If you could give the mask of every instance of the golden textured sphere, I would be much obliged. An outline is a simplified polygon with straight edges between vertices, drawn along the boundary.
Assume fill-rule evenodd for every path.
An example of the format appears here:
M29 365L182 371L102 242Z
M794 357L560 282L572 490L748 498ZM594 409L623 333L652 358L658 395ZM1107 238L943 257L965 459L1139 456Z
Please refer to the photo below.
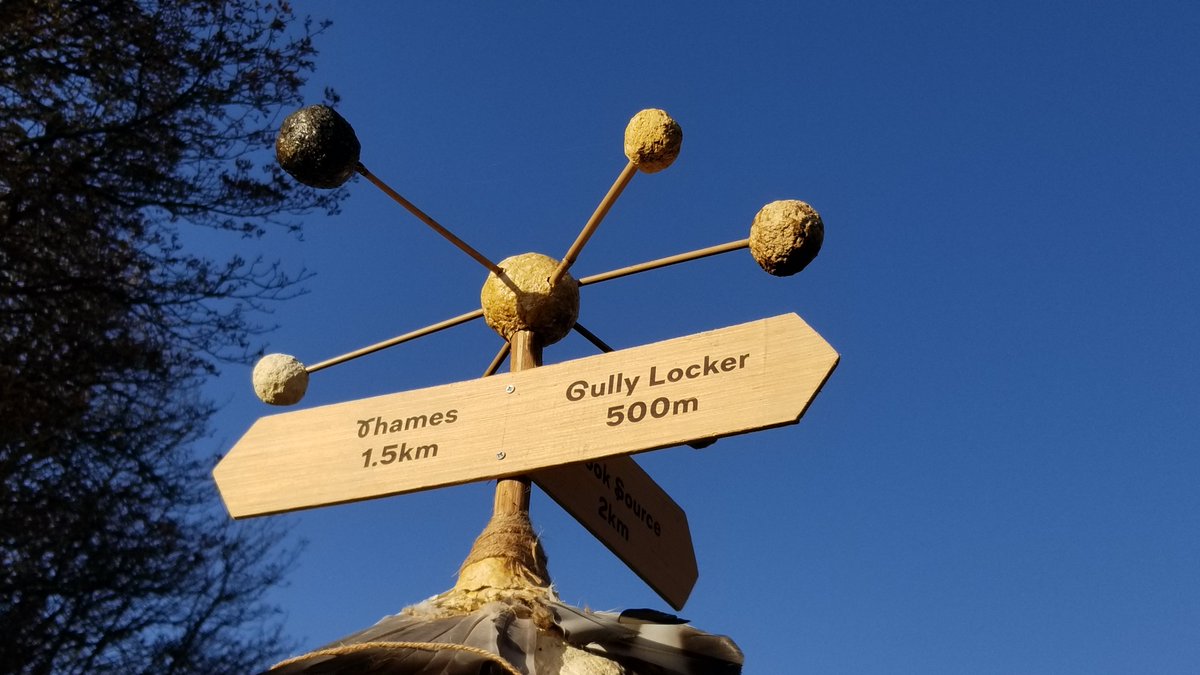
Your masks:
M481 304L487 324L507 341L518 331L525 330L533 332L542 345L549 345L562 339L573 327L578 317L579 303L579 283L568 273L551 289L548 281L560 262L539 253L526 253L507 258L498 264L504 275L490 273L481 290Z
M301 400L306 392L309 376L303 364L293 356L275 353L267 355L260 359L253 370L252 379L255 393L263 402L273 405L283 406L295 404Z
M654 173L669 167L679 154L683 136L681 126L664 111L659 109L647 109L639 112L630 121L625 132L624 150L628 159L636 165L641 172Z
M749 248L753 257L764 270L775 276L790 276L803 270L817 255L823 242L823 223L818 213L807 203L797 200L780 200L765 205L756 215L750 229Z

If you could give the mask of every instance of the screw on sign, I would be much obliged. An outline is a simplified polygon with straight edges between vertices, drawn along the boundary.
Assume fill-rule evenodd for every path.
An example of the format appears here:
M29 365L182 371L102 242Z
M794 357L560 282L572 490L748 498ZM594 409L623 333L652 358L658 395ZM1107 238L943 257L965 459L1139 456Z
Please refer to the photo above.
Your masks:
M379 179L360 161L361 145L351 125L330 107L315 104L285 119L275 147L280 165L299 182L318 188L337 188L357 172L488 271L477 309L309 366L284 353L267 355L253 369L253 386L260 399L271 405L293 405L303 399L312 373L482 317L505 341L481 379L261 418L215 468L214 475L232 515L244 517L402 493L475 480L499 478L492 518L465 561L454 589L434 599L440 610L466 614L494 600L518 597L544 605L551 593L543 551L528 519L531 478L678 610L685 604L698 575L684 511L626 454L686 443L701 448L721 436L797 422L838 362L835 350L793 314L617 352L579 322L581 288L638 273L746 248L761 268L776 277L797 274L815 258L823 241L823 222L812 206L797 200L772 201L755 214L746 238L577 279L569 270L634 175L667 169L682 149L681 126L661 109L642 110L629 121L623 147L628 162L561 259L530 251L493 262ZM542 351L575 330L606 354L542 367ZM282 480L271 455L302 440L297 469ZM719 662L740 666L740 652L733 646ZM512 373L495 375L506 357Z

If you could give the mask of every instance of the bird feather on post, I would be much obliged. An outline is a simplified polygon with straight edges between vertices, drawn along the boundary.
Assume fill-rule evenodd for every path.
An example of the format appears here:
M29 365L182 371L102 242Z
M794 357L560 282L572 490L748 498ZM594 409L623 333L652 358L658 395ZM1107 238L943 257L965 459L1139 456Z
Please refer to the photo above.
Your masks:
M698 631L674 616L653 612L653 618L633 620L636 610L620 614L585 610L550 599L533 603L492 602L466 615L440 616L442 595L385 618L373 626L310 653L279 664L269 671L270 675L346 675L352 673L402 673L406 675L457 675L495 673L519 673L523 675L611 674L616 675L735 675L741 672L743 655L731 638Z

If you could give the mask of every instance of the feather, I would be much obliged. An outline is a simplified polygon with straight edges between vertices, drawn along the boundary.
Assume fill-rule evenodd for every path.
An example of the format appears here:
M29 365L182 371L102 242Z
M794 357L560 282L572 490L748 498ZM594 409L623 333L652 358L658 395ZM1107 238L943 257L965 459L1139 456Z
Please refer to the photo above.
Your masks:
M664 615L666 622L657 622L650 619L651 614L641 613L643 619L622 621L620 614L584 610L552 601L558 624L570 644L602 654L625 665L631 672L641 674L669 673L675 675L732 675L740 673L744 658L742 652L730 638L706 633L680 623L676 616Z
M372 626L316 650L313 655L285 661L269 671L273 675L304 673L308 675L339 675L353 673L408 673L414 675L457 675L507 672L497 662L498 657L522 673L533 675L532 660L536 650L537 629L527 610L524 617L519 616L518 608L501 603L490 603L477 611L459 616L432 618L420 614L404 613L386 617Z
M471 613L445 617L433 602L425 602L304 656L286 661L267 671L272 675L348 675L352 673L403 673L409 675L477 675L506 674L537 675L538 628L535 608L521 603L492 602ZM542 636L561 634L567 644L619 663L628 675L735 675L741 672L743 655L730 638L701 632L677 617L654 610L630 610L622 614L594 612L547 600L554 626L542 631Z

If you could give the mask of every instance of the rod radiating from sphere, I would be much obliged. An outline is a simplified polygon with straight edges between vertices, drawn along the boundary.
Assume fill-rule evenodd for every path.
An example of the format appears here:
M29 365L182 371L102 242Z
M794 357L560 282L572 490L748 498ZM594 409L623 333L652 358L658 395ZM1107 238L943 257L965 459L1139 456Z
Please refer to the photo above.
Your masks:
M306 367L305 370L310 373L335 365L433 333L482 317L482 308L410 332L384 341L379 342L327 360Z
M615 351L614 349L589 330L577 322L574 326L574 330L590 342L604 353Z
M498 274L502 273L501 269L489 259L454 234L397 192L367 169L360 161L355 169L363 176L388 196L406 209L416 217L490 271Z
M655 173L669 167L679 155L683 136L680 125L664 111L659 109L645 109L636 114L627 125L624 137L624 150L628 163L604 197L550 278L549 283L552 288L572 266L585 245L626 187L639 170L645 173Z
M633 265L581 278L579 282L580 286L584 286L639 273L737 250L745 249L750 245L747 238L731 242Z
M619 175L562 259L559 265L550 278L550 286L555 285L575 262L583 248L621 194L637 172L637 165L630 160Z
M485 370L482 377L488 377L494 375L502 364L509 354L511 349L511 344L506 340L489 365Z
M368 170L360 160L361 145L350 123L328 105L318 104L303 108L290 115L284 120L275 143L276 157L281 167L294 178L305 185L321 189L333 189L342 186L356 171L423 222L490 271L500 273L499 268L487 258L417 207Z

